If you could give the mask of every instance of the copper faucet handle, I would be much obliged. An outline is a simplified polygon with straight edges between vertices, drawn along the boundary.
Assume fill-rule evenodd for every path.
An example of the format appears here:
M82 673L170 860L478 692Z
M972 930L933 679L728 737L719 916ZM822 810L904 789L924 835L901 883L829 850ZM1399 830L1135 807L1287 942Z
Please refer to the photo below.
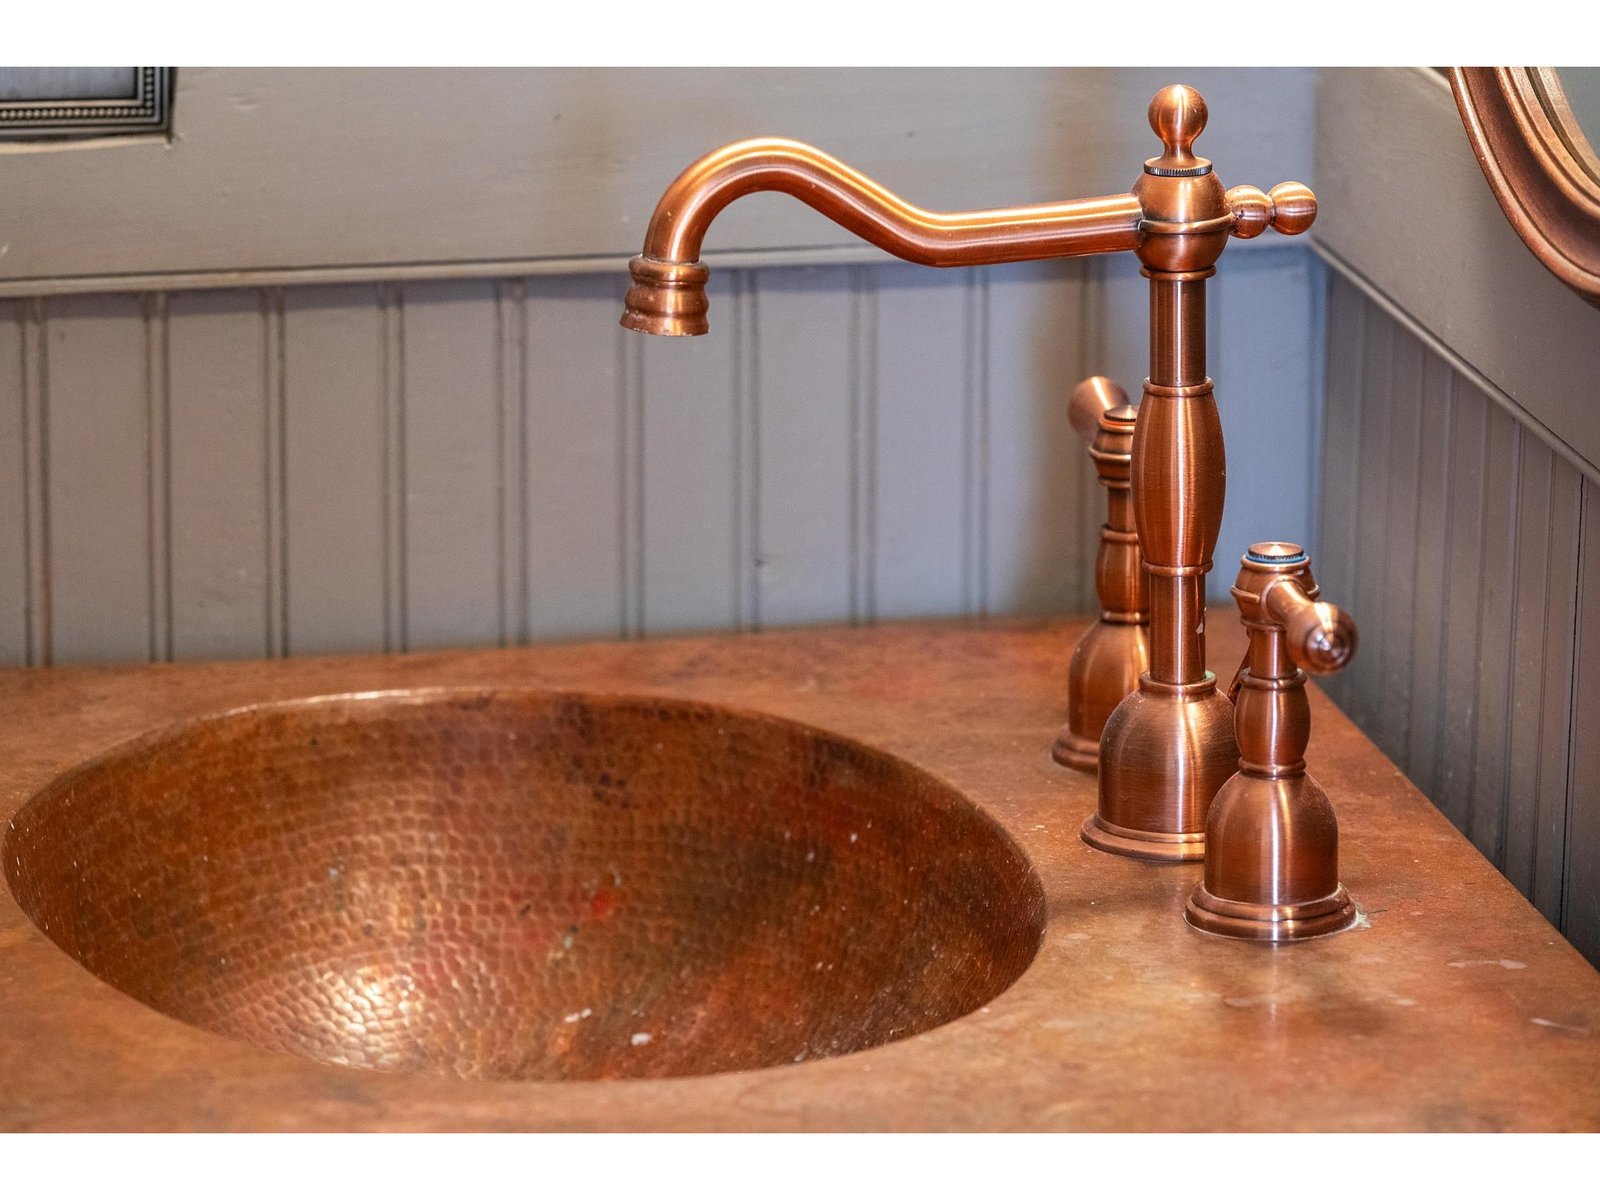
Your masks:
M1255 238L1269 227L1284 235L1296 235L1310 228L1317 216L1317 200L1310 187L1295 181L1287 181L1274 186L1268 193L1253 185L1240 185L1226 190L1226 200L1234 220L1232 235L1241 239Z
M1345 668L1357 653L1358 629L1351 615L1332 604L1321 601L1319 587L1311 571L1310 559L1301 546L1286 542L1260 542L1252 545L1241 560L1241 570L1232 590L1246 625L1253 628L1280 628L1284 633L1284 648L1293 664L1313 674L1329 674Z
M1100 426L1100 419L1103 415L1129 406L1128 394L1118 383L1106 376L1096 375L1087 378L1074 387L1068 399L1068 418L1075 432L1086 442L1093 443Z
M1294 580L1284 580L1268 586L1263 595L1263 608L1270 617L1284 626L1286 633L1286 649L1296 665L1313 674L1331 674L1343 669L1354 658L1358 643L1358 632L1354 619L1345 611L1330 603L1311 600Z

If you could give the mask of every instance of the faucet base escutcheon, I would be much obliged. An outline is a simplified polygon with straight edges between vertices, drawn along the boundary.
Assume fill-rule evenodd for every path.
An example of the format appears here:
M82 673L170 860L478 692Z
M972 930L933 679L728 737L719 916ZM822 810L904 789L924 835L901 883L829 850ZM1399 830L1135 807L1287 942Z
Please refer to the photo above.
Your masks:
M1354 903L1342 886L1333 894L1317 901L1275 905L1243 905L1210 895L1201 883L1190 897L1184 915L1190 925L1203 932L1239 939L1278 943L1325 936L1343 931L1354 924L1359 914Z
M1234 711L1226 696L1217 689L1215 675L1207 671L1199 681L1181 684L1164 683L1142 676L1139 689L1125 698L1108 719L1100 744L1100 804L1082 826L1083 840L1098 849L1151 861L1190 862L1205 858L1207 815L1213 796L1237 768L1238 755L1233 736Z

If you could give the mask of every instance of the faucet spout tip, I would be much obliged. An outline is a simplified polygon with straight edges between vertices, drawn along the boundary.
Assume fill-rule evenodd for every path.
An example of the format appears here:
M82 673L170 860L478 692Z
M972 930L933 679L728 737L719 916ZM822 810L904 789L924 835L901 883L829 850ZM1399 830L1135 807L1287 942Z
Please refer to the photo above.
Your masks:
M708 333L706 283L710 271L700 262L684 263L659 260L640 255L630 260L629 269L633 281L626 295L624 312L620 322L623 327L653 335L672 336L694 336Z

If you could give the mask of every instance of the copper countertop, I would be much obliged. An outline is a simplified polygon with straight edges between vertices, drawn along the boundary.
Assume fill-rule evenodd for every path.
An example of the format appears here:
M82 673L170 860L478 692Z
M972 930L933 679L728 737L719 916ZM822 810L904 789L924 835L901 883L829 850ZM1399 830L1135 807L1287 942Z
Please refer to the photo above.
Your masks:
M747 707L810 723L886 749L946 779L1001 823L1031 858L1049 901L1049 922L1038 957L1017 983L976 1013L912 1038L834 1059L707 1077L625 1082L493 1083L357 1071L270 1052L168 1019L99 981L33 928L8 892L0 892L0 1128L11 1130L1600 1130L1600 976L1321 693L1314 690L1311 765L1340 816L1343 880L1366 914L1351 933L1277 949L1218 940L1188 928L1180 913L1201 867L1152 865L1100 854L1079 841L1078 826L1094 806L1094 780L1056 767L1048 750L1063 717L1066 661L1082 621L992 624L932 623L659 641L296 661L0 672L0 819L63 770L120 741L175 720L257 702L329 693L445 685L541 687L676 696ZM1213 667L1230 672L1241 644L1233 625L1213 632Z

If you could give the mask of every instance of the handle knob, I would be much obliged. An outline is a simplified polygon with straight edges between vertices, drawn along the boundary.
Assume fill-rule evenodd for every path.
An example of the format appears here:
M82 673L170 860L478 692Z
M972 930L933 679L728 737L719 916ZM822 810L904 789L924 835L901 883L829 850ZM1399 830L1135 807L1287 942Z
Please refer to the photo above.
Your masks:
M1108 377L1098 375L1087 378L1074 387L1068 399L1068 416L1073 429L1086 442L1092 442L1096 435L1102 414L1127 405L1128 399L1126 392L1118 383Z
M1317 214L1317 199L1310 188L1296 181L1286 181L1265 192L1252 185L1241 185L1228 189L1226 195L1227 203L1234 216L1233 236L1243 239L1256 237L1270 227L1282 234L1292 236L1311 228Z

